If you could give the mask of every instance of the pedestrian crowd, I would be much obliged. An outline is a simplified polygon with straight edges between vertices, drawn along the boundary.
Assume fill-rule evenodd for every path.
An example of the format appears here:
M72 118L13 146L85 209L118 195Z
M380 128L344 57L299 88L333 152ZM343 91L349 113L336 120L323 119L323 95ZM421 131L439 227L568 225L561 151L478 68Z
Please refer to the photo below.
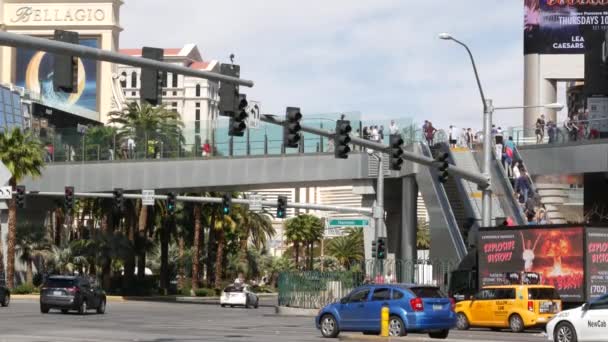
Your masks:
M600 131L590 123L588 111L579 110L578 112L567 116L561 126L556 122L551 120L546 121L544 115L540 115L535 123L535 129L536 143L539 144L544 143L545 136L547 136L547 142L550 143L596 139L600 138Z

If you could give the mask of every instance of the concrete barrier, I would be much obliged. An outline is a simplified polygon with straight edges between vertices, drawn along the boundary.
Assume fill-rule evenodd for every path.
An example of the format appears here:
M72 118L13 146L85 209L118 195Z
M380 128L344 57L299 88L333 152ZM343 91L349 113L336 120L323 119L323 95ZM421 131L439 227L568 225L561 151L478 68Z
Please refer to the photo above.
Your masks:
M310 309L300 308L281 306L275 306L275 312L277 315L288 316L295 316L314 317L316 316L319 310L317 309Z

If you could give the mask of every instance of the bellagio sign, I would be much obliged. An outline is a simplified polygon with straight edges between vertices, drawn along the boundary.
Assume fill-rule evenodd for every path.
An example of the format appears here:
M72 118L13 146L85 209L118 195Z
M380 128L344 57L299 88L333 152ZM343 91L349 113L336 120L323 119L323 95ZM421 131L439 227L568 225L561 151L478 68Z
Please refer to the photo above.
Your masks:
M107 4L88 5L84 4L76 6L64 4L36 6L34 5L28 6L7 4L5 9L5 22L10 25L55 25L59 24L68 25L96 25L108 23L109 19L111 20L112 16L111 4Z

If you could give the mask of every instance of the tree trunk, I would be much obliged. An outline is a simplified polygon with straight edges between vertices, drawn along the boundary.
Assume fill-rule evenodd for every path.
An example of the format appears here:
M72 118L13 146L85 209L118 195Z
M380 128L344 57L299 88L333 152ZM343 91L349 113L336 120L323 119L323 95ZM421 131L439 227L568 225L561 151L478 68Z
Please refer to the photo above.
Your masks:
M33 284L33 260L31 257L28 261L27 259L26 267L27 265L26 272L26 282L29 284Z
M217 231L217 249L215 269L215 288L221 288L223 264L223 259L225 240L225 235L223 229Z
M134 250L135 242L135 229L136 213L135 208L133 204L129 204L129 210L126 211L125 227L127 231L126 234L130 243L132 247L126 252L127 254L124 263L123 289L123 293L131 294L134 289L133 282L135 267L135 254Z
M6 280L5 274L4 255L4 251L2 235L2 228L1 230L2 225L0 225L0 284L5 284Z
M207 258L206 262L207 276L207 286L211 287L213 285L215 272L214 271L214 263L216 252L215 246L216 242L216 232L214 228L215 225L216 215L212 214L209 231L209 235L207 247Z
M178 239L178 258L179 256L178 263L178 287L180 290L184 288L185 278L186 274L184 258L185 248L185 243L184 239L181 235Z
M160 240L161 244L161 254L160 277L160 285L162 293L166 295L169 287L168 261L169 235L169 218L164 218L162 227Z
M109 290L111 283L110 272L111 274L111 260L107 259L109 260L104 260L101 271L102 273L102 285L105 290ZM112 218L110 213L106 212L103 216L101 226L102 234L110 234L110 229Z
M142 205L140 209L138 225L138 238L140 246L138 253L137 262L137 278L141 285L145 278L146 258L146 250L145 250L147 239L146 233L148 222L148 206Z
M191 296L199 288L198 283L199 283L200 275L199 265L200 259L201 236L202 232L202 218L201 207L199 204L195 204L193 213L194 219L194 237L192 255L192 272L191 281L192 285L191 287L192 291Z
M16 236L17 214L17 206L16 199L14 198L9 201L8 233L7 238L7 286L10 290L14 287L15 281L14 272L15 274L15 252ZM14 181L10 181L11 185L15 182Z
M300 250L299 249L300 247L298 242L294 242L295 259L295 263L296 269L298 268L299 264L299 254Z

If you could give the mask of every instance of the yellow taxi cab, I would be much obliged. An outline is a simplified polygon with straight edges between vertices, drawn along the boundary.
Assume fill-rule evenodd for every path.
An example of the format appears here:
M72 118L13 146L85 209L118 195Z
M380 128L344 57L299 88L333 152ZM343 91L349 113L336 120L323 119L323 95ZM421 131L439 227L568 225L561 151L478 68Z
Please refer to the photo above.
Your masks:
M559 294L553 286L537 285L514 285L485 286L469 300L462 301L457 303L455 309L457 316L457 328L464 331L470 327L487 327L497 331L503 328L508 328L515 332L521 332L526 328L545 325L553 316L561 310L562 305Z

